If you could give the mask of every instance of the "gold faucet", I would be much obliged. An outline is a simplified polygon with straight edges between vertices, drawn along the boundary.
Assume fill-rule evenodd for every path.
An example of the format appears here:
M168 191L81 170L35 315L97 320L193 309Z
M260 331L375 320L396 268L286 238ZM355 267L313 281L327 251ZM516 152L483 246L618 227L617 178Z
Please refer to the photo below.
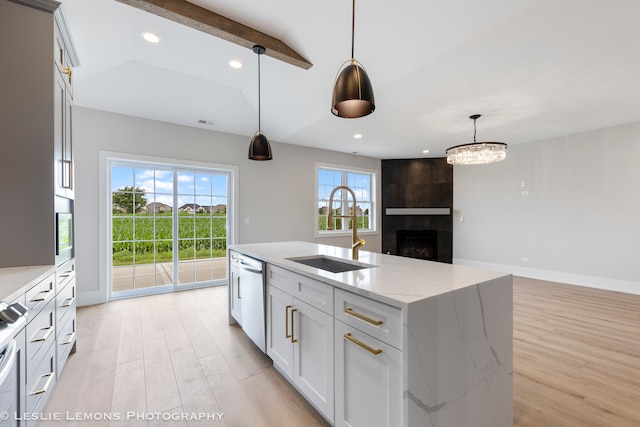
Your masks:
M333 218L350 218L352 221L352 234L353 238L352 251L352 260L358 260L358 249L366 243L364 239L359 239L357 235L356 196L352 189L346 186L337 186L331 191L329 202L329 211L327 219L327 230L333 230ZM352 215L333 215L333 201L334 193L339 190L345 190L350 193L353 199L353 206Z

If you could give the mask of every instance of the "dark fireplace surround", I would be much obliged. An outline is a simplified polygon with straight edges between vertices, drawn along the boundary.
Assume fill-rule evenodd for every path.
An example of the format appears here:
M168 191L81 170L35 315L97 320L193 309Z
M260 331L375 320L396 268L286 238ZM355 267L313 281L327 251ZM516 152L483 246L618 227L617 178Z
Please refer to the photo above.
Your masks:
M417 159L382 160L382 249L385 253L447 263L452 263L453 195L453 167L447 163L445 158ZM406 215L402 214L387 215L387 208L449 208L449 214Z

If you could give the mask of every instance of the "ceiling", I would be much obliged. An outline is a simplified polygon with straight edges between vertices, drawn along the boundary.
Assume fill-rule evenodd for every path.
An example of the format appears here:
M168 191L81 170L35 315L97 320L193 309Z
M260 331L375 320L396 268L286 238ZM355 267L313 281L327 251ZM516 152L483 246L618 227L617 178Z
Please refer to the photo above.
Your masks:
M478 139L518 144L633 122L640 121L640 3L636 0L428 0L361 0L356 3L355 56L367 70L375 91L376 111L361 119L341 119L330 114L331 88L340 65L351 57L351 1L345 0L302 1L298 0L192 0L196 4L282 40L314 65L308 71L263 55L261 59L262 129L270 140L380 158L442 157L447 147L473 141L473 123L468 117L475 113L483 114L477 123ZM82 64L75 71L74 105L247 136L247 143L258 127L257 56L250 50L113 0L61 0ZM156 45L145 42L140 33L147 31L157 34L162 40ZM227 62L236 58L245 64L240 70L232 69Z

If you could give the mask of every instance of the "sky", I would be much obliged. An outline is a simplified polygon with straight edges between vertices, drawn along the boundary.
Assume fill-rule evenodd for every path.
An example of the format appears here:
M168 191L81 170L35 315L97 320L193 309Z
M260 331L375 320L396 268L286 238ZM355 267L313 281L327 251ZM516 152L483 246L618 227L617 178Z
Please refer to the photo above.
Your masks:
M202 206L214 206L220 204L227 204L227 186L228 178L226 174L202 171L176 170L157 168L138 168L126 166L113 166L111 172L111 191L114 192L125 187L132 187L144 189L148 203L154 202L167 204L172 207L174 206L174 179L177 183L177 206L195 203Z

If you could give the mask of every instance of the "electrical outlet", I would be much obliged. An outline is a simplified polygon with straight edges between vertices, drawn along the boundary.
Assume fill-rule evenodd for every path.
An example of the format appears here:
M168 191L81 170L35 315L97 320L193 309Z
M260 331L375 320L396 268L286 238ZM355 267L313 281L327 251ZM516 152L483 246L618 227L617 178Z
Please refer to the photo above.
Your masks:
M524 263L528 263L530 261L529 257L522 257L521 260Z

